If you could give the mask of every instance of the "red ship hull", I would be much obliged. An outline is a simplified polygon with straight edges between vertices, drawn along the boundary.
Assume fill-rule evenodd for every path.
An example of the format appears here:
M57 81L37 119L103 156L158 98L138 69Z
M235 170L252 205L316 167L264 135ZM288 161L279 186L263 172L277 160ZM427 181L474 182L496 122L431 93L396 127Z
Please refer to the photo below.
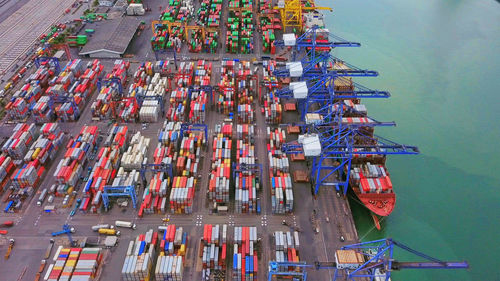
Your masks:
M395 193L361 193L355 189L355 194L359 199L370 211L379 216L387 216L391 214L395 206L396 202L396 197Z

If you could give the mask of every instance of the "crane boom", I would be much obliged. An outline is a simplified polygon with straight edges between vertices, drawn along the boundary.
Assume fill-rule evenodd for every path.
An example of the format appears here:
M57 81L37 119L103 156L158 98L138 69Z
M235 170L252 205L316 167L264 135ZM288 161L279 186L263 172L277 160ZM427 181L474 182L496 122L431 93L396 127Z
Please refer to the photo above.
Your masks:
M392 269L394 270L407 269L457 269L468 268L469 266L467 262L400 262L394 261L392 264Z

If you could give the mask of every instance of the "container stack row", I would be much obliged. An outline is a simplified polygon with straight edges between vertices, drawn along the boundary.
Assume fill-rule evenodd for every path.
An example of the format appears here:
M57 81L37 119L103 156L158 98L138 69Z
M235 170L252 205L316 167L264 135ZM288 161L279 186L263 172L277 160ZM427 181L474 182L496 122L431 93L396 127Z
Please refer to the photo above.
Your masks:
M236 72L239 62L236 61L224 60L221 66L221 79L218 85L220 90L217 97L215 101L216 107L218 112L222 114L229 115L233 111L235 103Z
M258 245L257 232L257 227L234 227L234 243L232 277L233 281L250 281L257 280L258 266L257 243Z
M212 68L212 63L208 63L203 60L199 60L196 65L194 76L194 85L198 86L193 89L190 96L190 103L189 122L191 123L200 124L205 123L206 114L209 96L210 93L205 90L204 88L200 88L200 86L209 86L210 84Z
M61 245L57 250L53 258L53 263L49 265L47 272L43 280L52 281L93 281L100 266L102 261L103 255L101 248L63 248Z
M58 184L65 185L67 188L76 186L88 156L96 143L98 132L98 126L83 126L79 133L67 143L65 155L60 161L53 175L55 177Z
M237 110L238 118L238 123L253 123L255 116L253 104L255 89L257 88L256 81L252 79L253 75L253 72L251 68L251 63L248 61L242 61L239 65L236 74L237 80L238 102Z
M6 154L2 152L1 154L0 152L0 193L2 192L7 185L9 181L10 177L12 173L15 169L15 166L13 162L11 157Z
M83 210L85 211L89 211L92 213L97 213L102 205L102 194L105 185L112 185L120 164L121 155L126 147L129 133L127 126L121 126L114 124L109 130L104 140L103 146L99 148L96 157L96 161L93 166L83 190L84 194L82 205L88 207ZM122 173L122 179L124 176Z
M157 171L153 171L151 178L144 191L142 197L143 200L139 209L139 216L142 217L144 213L148 214L157 213L164 213L167 211L172 178L166 170L162 169ZM160 129L158 139L158 144L153 154L153 164L157 165L164 164L172 166L177 156L177 146L179 139L181 124L180 122L174 122L164 121L163 127Z
M222 12L222 0L202 0L200 9L198 11L198 19L199 23L205 27L218 29L220 25L220 21ZM205 30L205 39L203 43L202 48L203 52L210 53L216 53L219 45L218 41L219 33L217 30Z
M141 170L141 165L145 160L147 163L147 153L149 146L150 142L150 138L145 137L138 132L132 136L128 144L128 148L123 154L121 160L121 165L126 171L135 170Z
M160 73L155 73L150 80L150 82L147 86L135 88L135 97L142 101L142 104L140 104L140 108L139 115L141 122L157 122L159 116L161 112L161 105L164 101L164 97L166 93L168 87L168 79L165 77L161 77Z
M8 155L14 160L20 160L16 162L19 164L21 163L29 148L37 138L39 133L35 125L33 124L29 125L24 123L18 123L12 131L12 134L2 146L2 151Z
M271 194L272 213L279 214L289 213L293 211L294 199L292 178L289 172L289 160L286 154L281 151L281 146L286 139L285 131L280 128L274 129L267 127L268 137L268 154Z
M36 160L43 164L54 159L57 151L63 144L66 138L64 133L60 129L59 124L55 123L45 123L40 129L40 134L38 138L31 146L27 152L24 157L24 162L27 163L31 161Z
M268 0L259 0L259 10L261 14L259 24L259 28L262 33L262 49L263 53L270 54L276 54L276 49L274 43L276 35L276 30L281 30L281 22L279 18L274 16L273 10L272 1Z
M179 144L178 156L175 162L175 173L177 176L173 178L172 189L170 195L170 209L171 213L184 213L188 214L192 213L193 202L197 180L199 166L202 147L206 144L206 137L203 131L198 131L186 130Z
M189 91L188 87L192 85L194 70L195 65L194 62L181 62L177 73L175 79L175 89L171 92L170 99L170 106L167 111L166 116L167 120L172 121L177 121L184 122L186 117L187 112L187 108L189 104Z
M160 241L159 249L159 255L156 263L155 272L155 277L157 281L182 281L183 279L184 261L187 249L188 237L187 232L184 232L182 227L175 228L177 227L174 225L169 225L164 230L163 237Z
M122 87L126 84L128 71L130 64L129 62L121 60L116 60L110 73L106 74L103 80L97 97L95 101L91 104L91 108L93 119L99 120L103 120L113 118L112 114L116 114L116 112L113 112L114 108L113 102L117 100L121 96L120 89L123 91Z
M75 121L80 117L80 112L90 98L96 86L99 77L103 71L104 67L99 60L95 60L86 64L79 59L70 60L57 77L50 79L48 88L45 95L35 106L33 110L36 122L40 123L49 122L55 118L61 122Z
M280 262L291 262L289 263L299 262L299 248L300 246L299 235L297 231L291 232L275 231L273 236L275 241L274 245L275 247L275 261ZM293 271L296 269L293 267L289 267L283 266L278 270L285 271Z
M26 118L30 115L31 110L35 104L40 98L47 88L49 79L55 76L55 67L48 64L41 64L33 74L27 77L25 84L13 94L11 98L5 106L8 118L12 120L22 120Z
M253 23L253 11L252 0L230 0L227 26L226 43L227 52L232 53L248 54L253 52L253 32L254 28ZM243 8L241 9L230 9L232 8Z
M273 74L276 69L276 61L272 60L263 60L262 64L263 68L263 81L262 81L264 86L268 91L268 95L270 95L273 89L278 87L278 82L277 78Z
M154 277L152 273L153 264L156 259L157 253L157 244L159 239L158 232L154 232L153 230L150 230L145 233L138 235L135 239L130 241L121 272L122 280L127 281L137 281L150 280Z
M202 280L212 280L217 277L225 279L226 275L227 255L227 238L228 228L226 224L220 225L205 224L204 226L199 255L202 261Z
M231 175L232 140L232 124L224 124L216 124L215 129L215 134L213 142L213 150L211 172L209 179L209 191L208 196L211 201L219 205L226 205L229 201L229 194Z
M255 132L255 126L247 124L253 122L253 111L251 105L253 101L252 96L252 92L249 88L250 84L244 79L240 79L238 83L238 123L236 127L236 168L239 171L235 173L234 183L235 187L235 213L255 213L257 210L257 194L260 184L260 174L254 168L257 163L256 158L256 152L254 144ZM238 77L244 78L251 75L250 64L247 62L242 62L238 71ZM242 107L246 108L245 113L240 110Z

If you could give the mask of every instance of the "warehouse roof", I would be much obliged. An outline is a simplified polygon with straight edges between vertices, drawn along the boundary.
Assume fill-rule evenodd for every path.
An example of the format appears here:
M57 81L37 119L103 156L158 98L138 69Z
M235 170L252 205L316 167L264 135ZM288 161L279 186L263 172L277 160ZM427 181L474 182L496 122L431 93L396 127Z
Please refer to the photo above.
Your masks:
M119 19L107 20L96 29L95 34L91 37L86 45L82 49L79 54L82 55L87 55L99 52L109 52L117 54L123 54L127 48L128 45L132 39L140 23L138 19L134 17L123 17Z

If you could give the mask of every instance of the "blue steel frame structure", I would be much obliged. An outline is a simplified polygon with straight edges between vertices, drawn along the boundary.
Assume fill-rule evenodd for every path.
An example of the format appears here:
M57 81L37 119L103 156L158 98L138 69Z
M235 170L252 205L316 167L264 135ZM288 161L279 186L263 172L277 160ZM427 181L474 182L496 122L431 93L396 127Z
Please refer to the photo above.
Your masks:
M74 232L74 228L70 227L68 224L64 224L62 230L60 231L52 232L51 234L53 237L65 234L68 236L69 241L72 247L73 246L75 245L74 239L73 241L72 237L72 232Z
M350 77L378 77L378 71L365 70L344 62L333 56L327 51L318 53L316 47L323 47L315 41L317 26L297 39L296 46L297 50L306 49L306 54L300 62L303 69L302 75L298 80L305 81L308 89L306 98L298 100L298 106L301 113L301 121L305 121L306 113L317 113L324 117L322 121L315 124L305 124L306 132L318 135L321 146L321 151L320 155L312 157L312 176L314 187L314 193L317 194L321 186L333 186L346 195L348 187L352 160L354 156L401 154L419 154L419 149L414 146L403 145L375 135L367 135L362 127L385 126L395 126L395 122L380 122L370 118L374 123L350 124L342 122L345 105L337 102L345 99L374 98L387 98L391 95L385 91L371 90L358 84L353 84L352 91L335 91L335 80ZM302 144L295 142L283 145L282 149L286 154L303 153ZM293 90L288 87L275 92L276 96L287 99L293 97ZM280 69L273 72L276 77L289 77L291 72L287 69ZM359 44L346 44L338 44L344 47L359 47ZM337 46L330 42L326 45L332 49ZM342 67L334 67L338 62L342 62Z
M365 262L361 264L356 269L339 268L335 262L314 262L314 265L303 262L277 262L273 261L269 262L268 281L271 281L273 276L277 276L290 277L305 281L307 280L307 269L315 268L316 270L323 269L335 270L332 280L368 280L372 281L376 278L387 281L390 279L392 271L403 269L465 269L469 267L468 261L458 262L454 262L442 261L415 250L405 245L390 238L377 240L355 244L342 247L341 250L353 250L362 255ZM423 262L401 262L394 259L394 250L396 247L426 260ZM289 267L295 267L294 271L280 269Z
M60 66L59 59L55 57L36 57L35 60L35 65L36 65L38 69L42 63L47 62L55 67L56 73L55 73L56 75L60 73Z
M105 209L107 212L109 209L109 197L130 197L130 200L131 198L134 209L138 208L137 207L137 197L136 193L135 186L131 185L129 186L104 186L101 196L102 197Z

